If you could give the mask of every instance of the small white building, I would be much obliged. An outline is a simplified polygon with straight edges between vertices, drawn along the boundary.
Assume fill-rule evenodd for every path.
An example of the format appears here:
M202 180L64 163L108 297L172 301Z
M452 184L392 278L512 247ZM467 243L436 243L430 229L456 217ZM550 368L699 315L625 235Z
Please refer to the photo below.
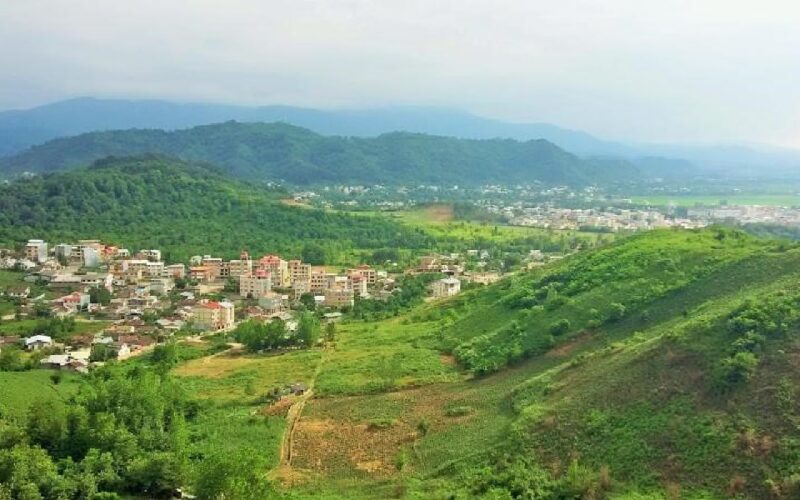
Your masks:
M461 284L460 280L452 277L438 280L433 283L432 288L434 298L442 298L454 296L460 292Z
M26 339L25 340L25 348L28 350L38 350L44 348L49 347L53 345L53 341L51 337L44 335L35 335Z

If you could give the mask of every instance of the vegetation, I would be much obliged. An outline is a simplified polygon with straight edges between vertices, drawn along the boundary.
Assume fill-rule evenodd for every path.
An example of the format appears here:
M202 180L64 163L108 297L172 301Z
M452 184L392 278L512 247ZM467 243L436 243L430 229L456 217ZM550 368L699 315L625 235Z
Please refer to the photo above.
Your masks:
M131 130L87 133L78 136L53 140L17 155L0 161L0 171L5 173L46 172L81 166L111 155L122 156L146 153L158 153L217 164L237 177L260 180L280 180L295 184L367 183L398 184L438 183L475 185L490 182L516 183L537 181L559 184L582 184L604 180L620 180L637 173L636 168L623 161L594 162L581 159L544 140L521 142L510 140L468 140L408 133L392 133L373 138L326 137L301 128L285 124L242 123L226 122L170 132L158 130Z
M345 262L354 248L373 249L389 247L428 248L434 240L422 232L406 228L386 220L288 207L280 203L281 191L231 180L212 168L171 159L148 157L102 160L88 169L21 180L0 188L0 242L12 245L33 237L70 241L82 238L98 238L131 248L162 248L167 260L186 260L200 249L233 259L243 247L255 254L271 251L298 258L312 244L322 247L329 262Z

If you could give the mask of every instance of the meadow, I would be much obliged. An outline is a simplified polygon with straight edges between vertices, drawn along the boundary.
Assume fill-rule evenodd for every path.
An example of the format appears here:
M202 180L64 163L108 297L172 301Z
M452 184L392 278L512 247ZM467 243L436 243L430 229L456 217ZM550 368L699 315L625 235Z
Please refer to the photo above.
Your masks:
M51 380L52 370L43 370L37 369L23 372L0 372L0 415L21 418L26 415L28 407L34 402L40 400L64 400L76 393L80 385L81 376L70 372L63 372L60 382L56 384Z

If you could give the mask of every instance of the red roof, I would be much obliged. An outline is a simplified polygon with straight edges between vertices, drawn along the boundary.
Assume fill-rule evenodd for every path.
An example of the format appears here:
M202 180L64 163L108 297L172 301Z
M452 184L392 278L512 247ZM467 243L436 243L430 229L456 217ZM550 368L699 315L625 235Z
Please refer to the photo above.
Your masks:
M219 302L213 301L209 301L201 305L210 309L220 309L220 306Z

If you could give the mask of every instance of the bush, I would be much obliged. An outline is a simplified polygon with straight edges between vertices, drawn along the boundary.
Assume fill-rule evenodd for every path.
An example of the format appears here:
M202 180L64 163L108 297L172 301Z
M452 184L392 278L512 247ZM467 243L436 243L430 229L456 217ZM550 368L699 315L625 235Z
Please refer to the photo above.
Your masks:
M566 319L561 319L551 325L549 330L552 335L557 336L563 335L569 331L571 326L570 321Z

